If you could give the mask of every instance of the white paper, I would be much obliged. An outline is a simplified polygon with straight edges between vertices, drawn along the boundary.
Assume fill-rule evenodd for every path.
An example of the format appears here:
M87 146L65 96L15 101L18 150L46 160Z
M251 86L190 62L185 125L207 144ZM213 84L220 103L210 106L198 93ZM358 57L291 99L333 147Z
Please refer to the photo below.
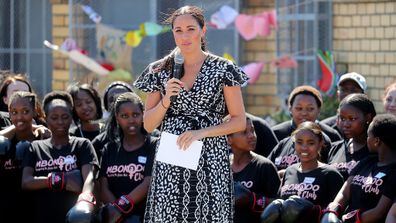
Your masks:
M185 150L180 149L176 143L178 135L173 134L162 131L158 151L156 156L156 160L159 161L170 164L194 170L197 170L198 164L202 149L203 143L202 141L195 141Z

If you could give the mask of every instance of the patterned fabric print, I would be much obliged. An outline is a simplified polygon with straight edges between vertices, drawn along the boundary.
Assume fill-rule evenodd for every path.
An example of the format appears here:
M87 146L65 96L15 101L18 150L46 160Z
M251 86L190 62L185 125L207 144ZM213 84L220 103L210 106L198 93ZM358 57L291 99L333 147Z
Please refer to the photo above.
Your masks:
M233 206L233 191L232 176L229 159L229 150L225 136L213 137L203 139L203 148L197 171L178 167L155 161L153 168L152 182L150 188L145 215L145 222L232 222ZM162 123L162 130L171 133L179 135L187 130L199 129L220 124L226 112L226 108L223 90L223 86L233 86L246 84L247 78L243 71L230 62L209 53L190 91L183 89L169 108ZM147 92L160 91L164 96L166 82L171 78L171 74L165 71L154 72L155 64L150 64L134 84L138 88Z

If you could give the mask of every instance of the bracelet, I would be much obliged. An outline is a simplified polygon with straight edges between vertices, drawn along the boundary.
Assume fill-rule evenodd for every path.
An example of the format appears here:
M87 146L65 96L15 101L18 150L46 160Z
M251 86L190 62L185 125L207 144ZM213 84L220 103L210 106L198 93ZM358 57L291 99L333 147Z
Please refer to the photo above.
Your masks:
M160 102L163 108L168 109L170 107L166 107L163 103L163 99L161 99Z

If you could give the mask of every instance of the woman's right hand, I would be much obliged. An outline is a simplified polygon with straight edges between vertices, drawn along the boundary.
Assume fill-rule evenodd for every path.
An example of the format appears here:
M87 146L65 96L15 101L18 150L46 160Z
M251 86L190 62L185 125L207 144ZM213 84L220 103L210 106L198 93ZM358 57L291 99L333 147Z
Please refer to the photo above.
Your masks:
M167 106L168 101L170 106L171 96L177 96L182 88L183 87L183 83L181 80L174 78L172 78L168 80L165 85L165 95L163 99L165 99L167 100L163 103L167 102L166 103Z

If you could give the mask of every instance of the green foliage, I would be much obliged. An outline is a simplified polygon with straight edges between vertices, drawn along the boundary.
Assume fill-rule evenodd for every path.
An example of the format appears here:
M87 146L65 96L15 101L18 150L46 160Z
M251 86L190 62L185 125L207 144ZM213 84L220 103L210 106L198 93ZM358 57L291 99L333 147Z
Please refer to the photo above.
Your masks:
M339 103L336 95L333 95L329 96L325 95L322 97L323 103L321 109L321 111L318 119L321 120L322 120L328 117L335 115L337 111Z

